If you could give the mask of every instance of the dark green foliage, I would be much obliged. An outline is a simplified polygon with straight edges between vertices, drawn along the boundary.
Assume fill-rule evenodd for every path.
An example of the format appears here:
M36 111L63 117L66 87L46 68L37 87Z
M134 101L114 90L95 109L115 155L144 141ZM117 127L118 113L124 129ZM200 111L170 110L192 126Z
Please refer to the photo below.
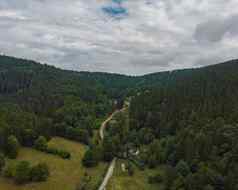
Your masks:
M23 161L19 162L16 166L16 170L15 174L14 179L16 183L21 184L28 182L30 179L30 171L31 173L30 163L26 161Z
M16 164L10 163L5 167L3 171L3 175L4 177L13 178L16 183L19 184L23 184L28 183L32 181L36 182L45 181L46 181L49 176L50 173L49 172L48 166L44 163L40 163L32 167L28 161L21 161Z
M129 121L127 115L127 114L120 112L115 115L114 114L114 119L109 122L107 128L106 135L103 142L103 157L104 161L110 161L112 160L114 156L123 157L128 157L129 153L129 151L133 149L134 148L132 142L130 141L131 137L129 133Z
M178 175L175 169L176 168L170 167L172 166L167 166L165 170L165 174L164 181L166 189L169 189L173 187L173 184L176 179L177 179Z
M16 166L12 164L7 164L9 165L6 165L3 169L2 173L4 177L9 178L13 178L15 176L16 170Z
M100 144L92 144L87 151L86 151L82 160L82 164L86 167L93 167L98 165L99 161L103 160L102 159L102 148Z
M112 111L114 99L106 92L107 88L93 78L88 78L87 75L88 74L61 70L51 66L44 65L31 61L4 56L0 56L0 137L0 149L8 154L12 158L16 157L16 150L9 148L8 139L11 135L15 136L21 145L32 147L36 141L40 136L44 136L47 140L54 136L61 136L87 144L88 145L93 134L93 130L96 126L96 121L103 118L107 114ZM65 158L70 158L69 154L63 151L57 151L59 155ZM45 145L41 144L36 148L41 150L45 149ZM57 152L54 150L49 150L49 152Z
M128 162L128 165L127 163L126 168L128 171L129 176L133 176L134 174L134 168L132 164L133 163Z
M163 182L163 175L162 177L161 173L157 173L157 174L149 176L148 179L148 183L152 184L161 183Z
M181 160L177 163L176 167L176 171L180 174L185 177L190 173L190 169L188 165L185 161Z
M204 189L205 190L214 190L214 187L210 185L206 185Z
M50 148L47 148L45 152L50 154L57 155L64 159L70 159L71 158L71 154L68 152L67 151L54 148L48 147Z
M113 140L109 138L105 138L103 142L103 157L104 161L110 162L113 158L115 155L116 150L115 145L116 144L112 141Z
M81 181L76 187L76 190L87 190L90 188L90 184L92 177L91 179L91 175L90 177L87 173L85 173L82 180Z
M97 165L99 160L98 161L95 154L94 156L94 152L90 149L88 149L85 154L83 159L82 162L85 167L93 167Z
M183 176L179 175L173 182L171 186L170 185L166 187L169 187L173 190L185 190L185 178Z
M70 153L64 150L56 149L57 148L48 147L46 138L42 136L40 136L35 140L34 144L34 148L37 150L51 154L60 156L61 158L66 159L70 159L71 155Z
M40 136L35 140L34 144L34 148L37 150L48 153L49 154L57 155L64 159L70 159L71 156L70 153L64 150L62 150L54 148L48 147L46 138L42 136Z
M237 139L238 133L238 60L233 60L225 63L198 69L190 69L178 71L157 73L138 77L130 77L119 75L100 73L77 72L65 71L30 61L0 56L0 137L0 149L9 154L9 145L14 147L14 143L8 143L9 137L13 136L23 146L32 146L39 136L51 137L57 135L89 144L93 129L97 126L96 121L112 111L114 101L118 100L114 108L121 107L122 103L126 96L131 96L129 114L118 114L114 121L110 122L102 147L102 158L106 161L111 161L114 156L126 158L153 168L162 164L166 166L163 183L167 189L203 190L203 189L228 190L237 189L238 177L237 157L238 153ZM85 154L85 160L95 164L94 149L90 147L89 153ZM59 154L59 150L47 149L50 153ZM132 155L136 150L140 150L139 156ZM62 155L70 155L61 152ZM16 157L16 153L12 157Z
M39 136L37 140L35 140L34 144L34 148L41 151L46 151L48 147L46 138L42 136Z
M18 153L19 145L19 143L16 137L12 135L8 137L5 150L8 157L12 159L16 158Z
M164 183L168 189L190 189L195 190L208 189L227 190L234 189L238 179L237 172L237 150L236 146L238 142L236 137L238 136L238 98L237 100L238 90L236 87L238 83L238 66L237 61L231 61L226 63L199 69L176 71L167 74L167 78L162 85L158 84L152 88L144 91L138 94L132 99L130 109L130 128L136 128L137 133L140 138L140 146L147 146L146 150L142 151L140 157L149 167L155 167L161 164L167 165L165 179ZM150 142L146 140L146 136L152 136L148 139L160 139L154 142ZM153 76L147 76L148 79Z
M46 181L49 175L49 171L48 166L44 163L41 163L37 164L38 165L32 167L30 173L31 182L32 181L36 181L34 182L42 181Z
M0 155L0 173L5 165L5 158L3 154L1 152Z

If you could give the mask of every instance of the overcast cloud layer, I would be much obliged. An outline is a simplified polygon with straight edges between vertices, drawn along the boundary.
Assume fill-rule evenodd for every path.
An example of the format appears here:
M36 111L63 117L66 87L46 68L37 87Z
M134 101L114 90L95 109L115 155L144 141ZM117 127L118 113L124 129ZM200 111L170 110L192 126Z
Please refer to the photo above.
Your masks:
M142 74L167 70L201 66L215 63L238 57L238 0L233 0L0 0L0 52L9 55L26 58L48 63L66 69L111 72L130 74Z

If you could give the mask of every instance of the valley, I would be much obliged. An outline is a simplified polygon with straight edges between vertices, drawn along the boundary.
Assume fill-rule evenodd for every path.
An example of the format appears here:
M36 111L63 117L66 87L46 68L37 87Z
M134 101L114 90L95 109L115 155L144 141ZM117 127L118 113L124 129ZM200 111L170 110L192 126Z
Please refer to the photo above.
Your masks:
M196 69L187 69L156 73L140 76L130 76L115 74L67 71L32 61L5 56L0 56L0 168L1 172L0 183L0 189L19 190L55 190L95 190L104 188L113 190L237 190L238 178L238 144L237 140L238 132L238 60L233 60L218 64Z

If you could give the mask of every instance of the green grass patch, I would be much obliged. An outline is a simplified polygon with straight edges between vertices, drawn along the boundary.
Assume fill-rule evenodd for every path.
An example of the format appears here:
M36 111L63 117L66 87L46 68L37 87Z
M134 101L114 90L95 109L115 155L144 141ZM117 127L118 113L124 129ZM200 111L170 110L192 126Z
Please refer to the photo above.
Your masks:
M0 177L0 189L3 190L74 190L77 183L79 183L83 178L84 173L87 172L92 178L92 182L94 186L99 183L103 174L107 167L107 165L103 163L96 167L91 169L87 169L82 166L81 161L85 151L86 151L86 147L79 143L68 140L61 138L57 137L52 139L49 143L49 147L59 148L71 152L71 160L64 160L56 156L48 154L28 148L21 148L18 156L16 160L9 160L6 162L14 162L22 160L26 160L30 162L34 165L40 162L45 162L49 166L50 172L50 176L46 182L36 183L32 183L24 185L17 185L11 180L7 179L3 177Z
M148 169L146 169L142 171L140 170L136 167L134 167L134 174L133 176L129 176L127 171L125 172L122 171L121 166L122 163L124 163L126 162L122 160L118 160L114 172L113 176L110 180L108 185L107 190L153 190L163 190L163 188L161 185L157 184L153 184L153 185L148 183L148 176L151 175L156 174L157 171L158 173L158 169L154 170Z

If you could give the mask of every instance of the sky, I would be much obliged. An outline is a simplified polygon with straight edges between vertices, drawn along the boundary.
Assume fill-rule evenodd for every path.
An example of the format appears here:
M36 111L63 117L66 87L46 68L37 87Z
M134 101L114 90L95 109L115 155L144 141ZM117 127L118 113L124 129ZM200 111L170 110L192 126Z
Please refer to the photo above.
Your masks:
M65 69L81 71L93 71L108 72L137 75L161 71L195 67L199 67L238 58L238 0L232 0L0 0L0 53L12 56L30 59L53 65Z

